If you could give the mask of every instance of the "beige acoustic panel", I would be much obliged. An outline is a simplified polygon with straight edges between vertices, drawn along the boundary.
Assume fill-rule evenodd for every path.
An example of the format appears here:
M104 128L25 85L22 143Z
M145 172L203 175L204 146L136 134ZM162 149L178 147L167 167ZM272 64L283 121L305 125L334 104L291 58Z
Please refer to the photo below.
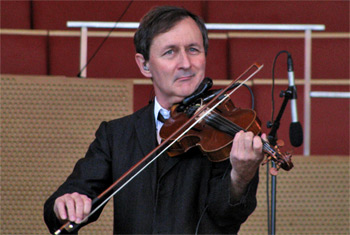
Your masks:
M42 217L43 205L46 199L64 180L72 170L75 162L84 155L90 142L93 140L95 131L102 120L109 120L132 113L132 81L44 77L46 78L9 76L2 75L1 80L1 189L0 234L47 234L48 232ZM276 234L349 234L349 156L341 157L332 156L316 157L300 157L293 157L294 167L290 172L280 171L277 177L277 207ZM267 234L266 177L266 165L260 168L260 182L258 190L258 207L242 227L240 234ZM98 221L83 228L79 234L112 234L112 202L109 202Z
M2 75L1 80L1 228L0 234L49 234L43 219L43 205L45 201L65 179L71 172L76 161L85 155L88 146L94 138L94 134L101 121L114 119L131 113L133 105L133 84L131 80L111 80L70 78L62 77L37 77L33 76L25 77ZM80 234L112 234L113 221L112 202L109 202L98 221L82 229Z
M340 235L350 234L349 215L350 206L349 202L350 198L349 191L349 156L313 156L309 157L299 156L292 157L294 168L288 172L280 170L276 178L276 234L285 235L294 235L308 234L313 235L328 234ZM266 166L260 167L260 182L258 190L258 206L256 210L241 228L240 234L245 235L268 234L267 222L267 218L266 171ZM271 191L271 183L268 190ZM269 176L269 183L272 177Z

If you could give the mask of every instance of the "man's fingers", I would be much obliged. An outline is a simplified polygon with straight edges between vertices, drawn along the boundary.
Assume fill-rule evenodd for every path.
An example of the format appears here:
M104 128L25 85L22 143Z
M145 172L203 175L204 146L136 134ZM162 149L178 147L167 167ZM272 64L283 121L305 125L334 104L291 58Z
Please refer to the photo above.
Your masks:
M74 195L73 198L75 199L76 211L76 223L81 223L86 216L90 213L91 207L91 199L84 195L77 195L77 196L73 194Z
M75 205L75 215L76 217L75 222L79 224L82 221L83 217L84 206L84 202L80 195L78 194L74 194L73 192L72 197L73 198Z
M242 152L242 141L241 134L242 136L244 132L243 131L239 131L235 136L233 142L233 146L232 148L234 152L234 154L236 157L241 150Z
M55 215L56 213L57 218L63 221L69 219L69 221L77 223L81 223L86 216L90 213L91 207L91 199L84 195L82 195L77 193L73 193L71 194L66 194L56 199L54 207Z
M254 136L253 141L253 148L255 152L261 152L262 150L262 145L263 147L262 140L259 136Z
M244 150L246 151L250 151L252 147L252 145L254 138L254 134L251 132L246 132L244 136L244 140L243 138L244 144Z
M66 220L67 218L66 208L65 203L63 200L56 200L55 206L54 210L56 215L58 218L58 219L62 220Z
M92 202L90 198L86 197L85 198L84 207L83 211L84 215L84 218L89 214L91 210Z
M254 144L254 134L251 132L249 132L239 131L236 135L234 139L232 148L233 152L233 155L240 159L244 160L244 159L248 160L250 154L253 150L252 148ZM248 159L246 158L248 155Z
M75 203L75 202L73 198L69 195L70 196L65 197L66 204L66 208L68 213L68 216L69 220L74 222L76 219L76 215L75 210L76 212Z

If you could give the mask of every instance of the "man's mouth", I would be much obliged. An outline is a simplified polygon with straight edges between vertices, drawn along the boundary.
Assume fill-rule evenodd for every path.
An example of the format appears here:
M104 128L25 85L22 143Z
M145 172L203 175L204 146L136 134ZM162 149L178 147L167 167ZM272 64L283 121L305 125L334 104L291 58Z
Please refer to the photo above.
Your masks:
M190 74L185 74L178 76L177 77L175 80L176 81L182 81L186 80L191 79L196 75L192 73Z

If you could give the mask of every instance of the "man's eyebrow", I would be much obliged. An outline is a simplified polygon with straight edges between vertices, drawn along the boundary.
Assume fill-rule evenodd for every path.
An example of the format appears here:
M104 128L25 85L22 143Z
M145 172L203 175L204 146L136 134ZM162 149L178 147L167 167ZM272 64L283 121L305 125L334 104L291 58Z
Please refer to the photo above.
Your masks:
M179 47L173 44L168 44L170 45L166 45L162 48L168 49L169 48L174 48Z
M199 46L200 48L201 44L197 43L192 43L187 46Z
M168 45L164 45L163 49L168 49L171 48L169 49L176 48L179 46L175 44L170 44ZM191 43L187 45L184 46L187 47L195 46L199 46L202 44L196 43Z
M160 48L162 50L172 49L178 47L174 44L167 44L169 45L165 45Z
M171 49L175 49L179 47L177 44L167 44L169 45L165 45L159 50L163 51ZM201 44L199 43L193 42L195 43L191 43L187 45L185 45L185 48L194 47L201 47Z

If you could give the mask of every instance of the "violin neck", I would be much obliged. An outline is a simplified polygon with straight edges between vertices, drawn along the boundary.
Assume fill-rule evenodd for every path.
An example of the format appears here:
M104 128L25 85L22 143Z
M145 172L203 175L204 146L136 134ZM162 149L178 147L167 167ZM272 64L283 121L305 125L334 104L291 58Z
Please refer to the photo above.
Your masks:
M224 117L217 113L213 112L213 113L207 115L207 117L205 117L205 122L212 127L233 137L235 136L235 134L242 130L245 131L247 131Z
M275 150L270 144L270 143L262 139L263 147L263 151L268 154L268 155L273 157L279 154L279 153L275 151Z
M205 120L206 123L214 128L227 134L233 137L234 138L236 133L237 133L242 130L245 132L248 131L234 123L217 113L213 112L206 117ZM262 139L263 147L263 151L266 153L271 156L276 156L274 155L278 154L274 149L267 141L263 140Z

